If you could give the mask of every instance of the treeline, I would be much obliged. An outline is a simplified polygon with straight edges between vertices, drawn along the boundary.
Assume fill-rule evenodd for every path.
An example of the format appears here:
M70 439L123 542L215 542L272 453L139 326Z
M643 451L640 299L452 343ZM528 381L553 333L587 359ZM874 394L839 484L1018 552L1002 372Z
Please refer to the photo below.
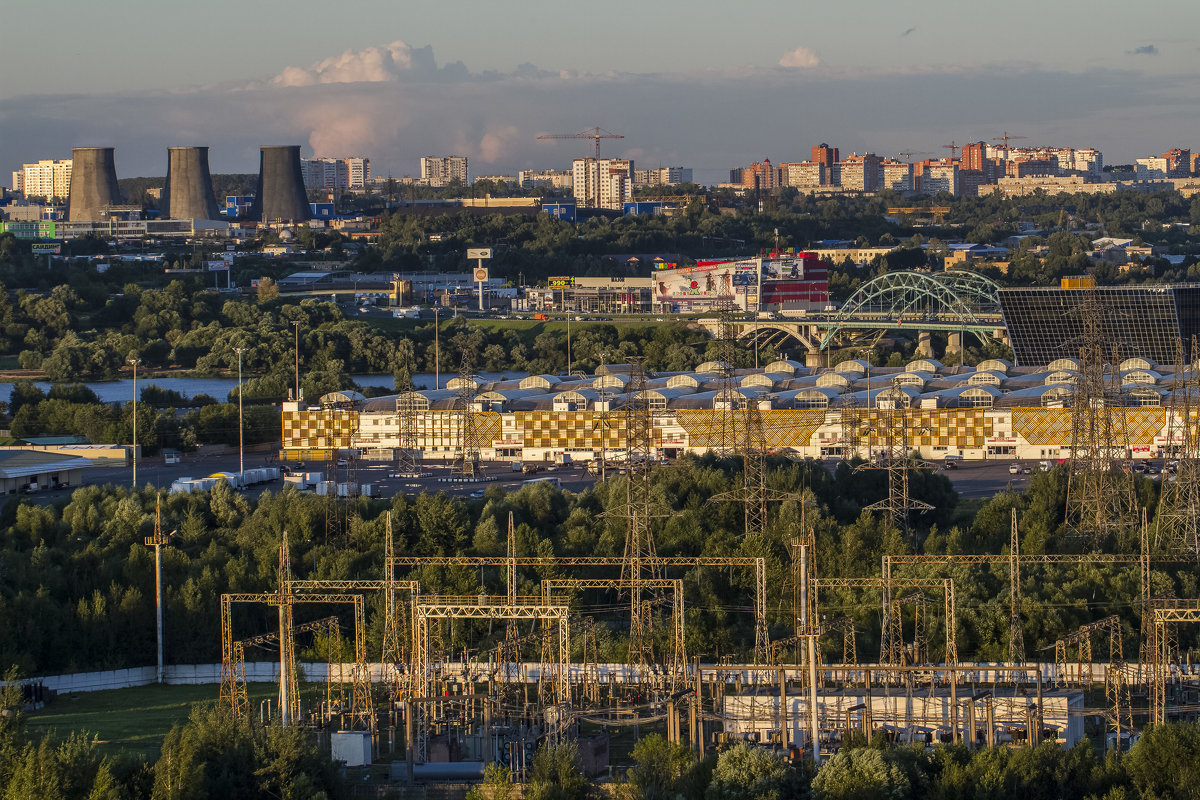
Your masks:
M506 554L507 514L513 512L517 555L622 556L625 536L623 479L616 478L574 495L536 484L508 494L493 485L481 500L437 494L353 501L357 515L347 530L326 528L330 499L286 489L251 502L222 482L210 492L164 496L162 529L179 531L164 552L168 659L174 663L209 663L219 659L219 595L225 592L259 592L274 587L280 536L288 531L296 576L324 579L379 579L383 555L384 511L392 512L396 552L420 556ZM655 546L660 555L763 557L767 568L769 622L774 638L790 636L790 543L800 520L800 498L807 498L806 520L815 530L819 573L826 576L877 577L883 553L1000 553L1008 546L1010 509L1019 509L1024 553L1077 552L1081 544L1062 529L1067 480L1061 470L1035 476L1029 493L997 495L972 517L956 509L956 497L944 475L913 473L910 493L934 506L908 539L863 509L888 493L884 471L839 468L832 474L812 463L773 462L768 481L773 490L795 497L774 506L766 535L745 537L741 507L709 499L742 486L738 464L730 460L687 458L654 474ZM0 630L0 661L31 675L143 665L154 661L152 554L141 542L153 526L155 492L91 486L52 506L11 501L0 516ZM1025 569L1022 600L1027 652L1035 652L1087 622L1119 613L1133 653L1140 612L1137 566L1076 563ZM753 648L752 570L695 566L675 573L684 580L690 652L743 657ZM959 612L956 644L963 660L1004 660L1008 641L1007 562L995 566L915 567L905 575L954 578ZM823 613L849 615L854 620L860 657L874 659L879 647L880 595L877 591L822 591ZM423 592L468 595L501 591L497 572L423 567L396 575L421 581ZM598 617L600 658L617 661L625 657L627 619L611 608ZM1195 580L1188 568L1155 565L1152 593L1192 596ZM445 646L456 649L489 647L500 632L465 623L454 626ZM236 625L250 633L272 628L269 612L249 607ZM371 598L369 651L378 654L382 635L381 605ZM928 629L934 662L940 659L945 620L933 614ZM529 569L518 574L521 594L538 594L544 570ZM1136 535L1096 544L1104 552L1137 552ZM599 591L577 598L591 610L612 600ZM1142 501L1154 511L1153 485L1141 483ZM841 638L823 643L830 657L840 658ZM307 657L323 659L322 642L316 642ZM665 628L656 647L667 647Z
M46 393L32 383L19 383L14 386L8 405L10 434L16 440L39 436L78 435L93 443L126 443L132 441L134 403L105 403L88 387L76 384L56 384ZM190 451L202 444L238 445L239 441L239 414L237 402L221 403L203 394L189 400L178 393L149 386L142 389L136 408L139 446L144 454L151 455L164 448ZM249 445L278 441L281 429L280 411L275 404L244 404L242 411L242 443Z
M157 758L149 761L123 754L104 756L94 735L78 731L61 738L53 732L38 735L28 731L21 709L21 689L12 670L5 675L9 682L0 688L0 795L7 800L176 800L286 798L297 800L329 800L349 796L349 786L327 754L318 750L312 732L300 727L256 726L246 718L235 720L228 711L209 705L195 707L187 723L173 728L165 738Z

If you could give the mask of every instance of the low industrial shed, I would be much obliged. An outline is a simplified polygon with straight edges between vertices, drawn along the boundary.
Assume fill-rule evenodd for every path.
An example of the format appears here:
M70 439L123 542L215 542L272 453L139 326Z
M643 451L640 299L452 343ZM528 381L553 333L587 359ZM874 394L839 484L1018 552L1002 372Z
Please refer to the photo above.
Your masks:
M15 494L27 489L38 490L62 487L73 487L82 485L82 470L92 465L88 458L36 451L0 450L0 494Z

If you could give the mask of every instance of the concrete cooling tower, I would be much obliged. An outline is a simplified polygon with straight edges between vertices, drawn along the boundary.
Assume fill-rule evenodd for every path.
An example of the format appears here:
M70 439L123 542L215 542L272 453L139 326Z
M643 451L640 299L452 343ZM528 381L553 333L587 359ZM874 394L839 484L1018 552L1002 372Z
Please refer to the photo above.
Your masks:
M263 222L280 221L305 221L311 219L311 214L301 172L300 145L261 147L259 175L255 199L251 212L252 217Z
M74 148L68 199L68 221L101 221L101 212L105 207L119 205L122 201L117 181L113 148L89 147L85 148Z
M168 162L167 175L162 197L162 217L170 219L199 219L214 220L219 218L209 166L208 147L170 147L168 151Z

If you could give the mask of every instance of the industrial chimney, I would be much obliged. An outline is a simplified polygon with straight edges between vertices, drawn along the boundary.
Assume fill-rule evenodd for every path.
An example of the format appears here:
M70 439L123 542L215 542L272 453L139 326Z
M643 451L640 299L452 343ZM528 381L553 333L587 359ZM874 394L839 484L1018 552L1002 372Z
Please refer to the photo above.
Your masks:
M162 217L168 219L199 219L216 220L219 215L209 168L208 147L170 147L168 151L168 164L166 181L162 196Z
M261 147L259 175L256 194L251 213L252 217L264 222L279 221L305 221L311 219L311 212L303 182L300 158L300 145Z
M115 169L114 149L110 147L73 148L73 160L69 187L68 208L68 220L72 222L81 221L101 221L101 212L106 207L118 205L122 202Z

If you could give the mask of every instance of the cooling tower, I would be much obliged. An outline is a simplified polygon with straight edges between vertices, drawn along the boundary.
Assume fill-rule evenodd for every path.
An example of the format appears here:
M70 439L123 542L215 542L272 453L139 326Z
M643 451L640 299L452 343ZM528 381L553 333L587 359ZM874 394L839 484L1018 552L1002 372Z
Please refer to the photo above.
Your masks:
M300 145L261 147L259 175L256 194L251 213L252 217L264 222L279 221L302 221L311 219L311 215L302 176L300 158Z
M74 148L68 200L68 221L101 221L101 212L105 207L119 205L122 201L117 181L113 148L88 147L84 148Z
M168 164L166 181L162 196L162 217L169 219L201 219L214 220L219 218L208 161L208 147L170 147L168 151Z

